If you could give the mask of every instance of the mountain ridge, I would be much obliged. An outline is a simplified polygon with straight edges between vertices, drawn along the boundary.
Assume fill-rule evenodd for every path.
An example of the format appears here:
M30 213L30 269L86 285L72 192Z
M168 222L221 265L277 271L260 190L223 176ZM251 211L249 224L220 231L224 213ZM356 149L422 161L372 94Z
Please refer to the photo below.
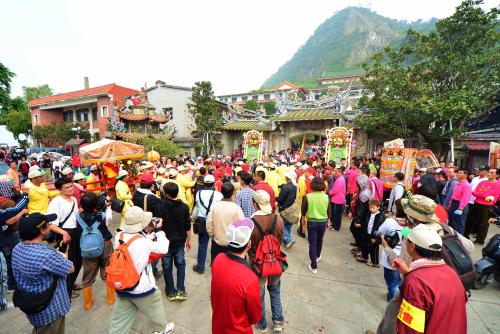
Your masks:
M263 83L262 88L270 88L276 86L279 82L287 81L306 86L315 86L315 78L326 75L332 77L335 73L352 74L363 72L361 65L370 55L388 45L394 45L401 42L410 28L423 32L431 30L437 20L433 19L426 21L419 20L414 22L401 21L382 16L366 8L360 7L347 7L337 12L317 27L313 34L295 53L290 60L286 62L272 75Z

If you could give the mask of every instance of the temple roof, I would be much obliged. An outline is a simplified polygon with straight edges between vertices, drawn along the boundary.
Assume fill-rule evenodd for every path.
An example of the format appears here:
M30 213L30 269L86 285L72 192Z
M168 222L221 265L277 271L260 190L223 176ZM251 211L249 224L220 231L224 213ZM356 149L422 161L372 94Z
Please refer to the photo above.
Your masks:
M275 116L270 119L276 121L300 121L319 120L323 120L336 119L342 116L339 114L334 114L331 109L304 109L300 110L291 110L281 115Z
M224 131L225 130L234 131L246 131L250 130L263 131L272 131L272 125L265 125L261 124L258 120L253 119L249 120L239 119L241 120L236 120L229 123L223 126Z
M152 122L159 123L164 123L169 122L167 118L163 116L159 116L143 114L138 114L120 113L119 116L122 119L128 121L142 121L151 120Z

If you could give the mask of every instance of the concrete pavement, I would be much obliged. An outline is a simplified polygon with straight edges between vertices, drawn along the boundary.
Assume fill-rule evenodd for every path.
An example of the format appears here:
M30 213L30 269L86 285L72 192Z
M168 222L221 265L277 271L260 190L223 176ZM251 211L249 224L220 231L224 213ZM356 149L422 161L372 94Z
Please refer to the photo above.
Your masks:
M294 235L297 241L291 249L287 251L289 268L282 278L282 299L285 321L285 333L316 333L361 334L367 329L375 330L384 311L386 303L386 290L382 268L372 268L358 262L351 256L349 243L351 238L346 219L340 232L326 231L322 257L317 274L312 274L307 268L309 262L307 240ZM189 299L184 302L170 302L164 297L164 306L167 319L176 323L175 333L211 333L210 272L200 275L192 271L191 267L195 263L197 242L196 236L193 243L194 249L187 255L186 284ZM107 333L112 313L112 306L106 306L105 285L101 280L94 285L94 308L88 312L83 310L83 295L73 300L72 308L66 319L66 333ZM495 283L482 290L473 290L471 298L467 304L468 316L468 333L480 334L493 333L500 333L500 284ZM19 333L31 333L32 328L21 310L15 309L0 315L0 333L10 334ZM146 315L138 314L134 323L132 333L152 333ZM269 301L267 297L266 306L268 323L272 325ZM500 233L500 229L493 225L490 228L489 238L496 233ZM481 249L477 248L474 254L474 260L480 259ZM162 278L156 281L161 290L164 291L164 282Z

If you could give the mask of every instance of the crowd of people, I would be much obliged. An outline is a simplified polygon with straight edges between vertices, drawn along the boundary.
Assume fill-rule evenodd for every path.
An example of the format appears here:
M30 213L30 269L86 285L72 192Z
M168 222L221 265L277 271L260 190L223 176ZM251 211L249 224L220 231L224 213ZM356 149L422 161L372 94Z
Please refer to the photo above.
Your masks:
M166 320L161 293L155 281L163 276L167 301L182 302L189 298L186 276L186 252L197 246L197 261L190 270L200 275L211 269L212 333L253 333L252 326L262 332L282 332L285 325L281 296L281 279L288 266L283 250L292 251L296 235L308 241L309 270L313 275L319 272L325 233L336 233L349 220L354 260L374 268L382 267L387 289L388 306L377 333L445 332L466 333L467 278L442 256L446 236L455 235L466 255L473 251L474 243L484 245L495 204L500 198L500 171L482 165L472 176L467 170L443 163L439 168L420 169L414 174L412 187L404 183L405 174L395 173L393 190L384 189L377 160L361 158L343 159L338 163L324 160L320 150L312 147L304 159L286 151L261 161L247 161L234 152L229 156L162 158L157 162L118 163L113 187L104 192L105 170L96 164L83 169L58 163L49 157L24 165L25 159L11 162L9 171L0 178L0 261L1 267L0 314L15 306L6 300L8 290L14 291L13 302L26 314L36 333L64 333L65 315L71 310L71 299L83 295L84 310L91 311L93 303L92 287L98 275L106 281L107 303L114 306L109 332L122 334L130 331L136 312L141 311L148 316L156 333L171 333L175 326ZM265 301L266 289L270 298L272 326L266 318ZM77 280L83 268L81 284Z

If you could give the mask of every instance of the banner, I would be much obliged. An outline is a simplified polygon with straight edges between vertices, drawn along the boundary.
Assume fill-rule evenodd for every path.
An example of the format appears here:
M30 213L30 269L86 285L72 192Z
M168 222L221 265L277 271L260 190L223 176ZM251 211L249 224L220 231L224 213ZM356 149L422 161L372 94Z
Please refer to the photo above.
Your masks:
M262 161L263 147L264 142L263 137L263 133L253 130L243 133L244 140L243 145L243 158L250 162L254 160Z
M338 167L341 163L341 160L345 158L348 164L350 163L351 149L354 141L352 137L353 135L353 130L342 127L337 127L326 130L327 141L326 142L326 160L329 161L334 160Z
M405 176L405 178L403 182L407 190L412 190L412 182L413 172L417 165L416 157L417 157L418 150L413 148L383 148L382 153L380 173L380 179L382 180L384 188L388 188L390 189L396 184L394 174L401 171Z
M494 142L490 142L489 160L489 164L490 168L500 168L500 143Z

